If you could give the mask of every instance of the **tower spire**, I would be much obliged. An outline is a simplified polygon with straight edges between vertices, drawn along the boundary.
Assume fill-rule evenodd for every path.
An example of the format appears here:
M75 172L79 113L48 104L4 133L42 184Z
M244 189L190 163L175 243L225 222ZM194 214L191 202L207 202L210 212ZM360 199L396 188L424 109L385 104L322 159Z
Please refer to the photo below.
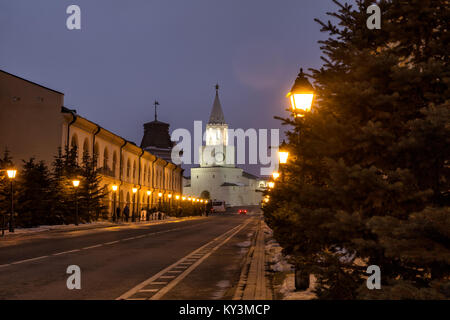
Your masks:
M216 92L216 94L209 120L208 124L225 124L224 114L223 113L219 97L219 92L218 94L219 88L220 88L218 82L215 86Z

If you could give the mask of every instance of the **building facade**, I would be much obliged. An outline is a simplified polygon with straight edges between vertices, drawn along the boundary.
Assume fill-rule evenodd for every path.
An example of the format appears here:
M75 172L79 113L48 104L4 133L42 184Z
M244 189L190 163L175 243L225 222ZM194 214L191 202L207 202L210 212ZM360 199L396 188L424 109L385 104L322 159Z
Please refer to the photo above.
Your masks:
M78 114L73 110L64 107L64 94L0 70L0 148L1 152L7 148L13 157L16 164L20 164L22 159L28 159L33 156L38 160L43 160L50 166L59 147L77 146L79 163L81 163L83 153L87 152L91 156L95 154L97 159L97 166L101 174L101 184L107 188L108 194L104 201L108 208L108 212L112 216L114 197L121 210L127 205L138 212L141 208L156 207L160 201L165 202L173 201L173 195L182 194L183 180L183 172L182 168L149 152ZM112 185L117 185L118 189L115 193L112 189Z

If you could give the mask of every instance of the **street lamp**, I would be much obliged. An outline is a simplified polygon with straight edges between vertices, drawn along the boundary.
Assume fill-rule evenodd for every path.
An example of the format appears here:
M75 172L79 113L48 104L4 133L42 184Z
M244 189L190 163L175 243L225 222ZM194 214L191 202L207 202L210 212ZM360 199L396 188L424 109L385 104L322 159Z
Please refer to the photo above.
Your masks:
M133 209L132 218L132 222L135 222L136 216L135 218L136 202L136 194L138 190L136 187L134 187L132 188L133 198Z
M150 202L150 196L152 192L149 190L147 192L148 199L147 200L147 210L149 210L150 206L149 208Z
M267 183L269 184L268 185L269 189L273 189L275 187L275 183L271 181Z
M280 174L280 173L276 171L277 172L273 172L272 175L273 179L275 180L279 178Z
M300 73L299 73L291 90L286 96L290 99L291 107L296 116L303 117L305 112L309 112L311 109L314 97L314 88L308 80L303 72L303 69L300 69Z
M14 233L14 191L13 182L16 176L17 172L18 171L14 169L11 169L7 170L7 175L10 180L11 203L11 208L9 226L9 231L10 233ZM5 228L2 228L2 236L4 232L3 229Z
M78 188L80 184L80 181L78 180L73 180L72 183L75 190L75 201L76 205L75 216L75 225L79 226L78 225Z
M159 201L158 199L159 203L159 210L161 210L161 200L162 202L161 198L162 200L162 195L163 195L160 191L158 194Z
M115 222L117 221L116 210L116 195L118 188L117 184L112 186L113 196L113 213L112 218L113 216L113 222Z

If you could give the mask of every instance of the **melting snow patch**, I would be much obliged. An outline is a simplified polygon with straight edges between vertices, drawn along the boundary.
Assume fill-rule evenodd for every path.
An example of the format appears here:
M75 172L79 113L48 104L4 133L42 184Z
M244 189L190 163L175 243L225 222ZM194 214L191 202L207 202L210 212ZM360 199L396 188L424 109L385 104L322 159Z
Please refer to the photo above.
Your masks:
M246 248L251 246L251 241L243 241L245 242L241 242L237 244L236 245L240 247Z

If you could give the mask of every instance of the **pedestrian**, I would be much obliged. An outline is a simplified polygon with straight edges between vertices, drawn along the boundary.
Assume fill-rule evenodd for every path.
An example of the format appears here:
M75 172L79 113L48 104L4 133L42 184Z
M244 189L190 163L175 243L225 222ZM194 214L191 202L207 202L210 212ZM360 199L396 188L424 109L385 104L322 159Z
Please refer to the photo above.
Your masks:
M117 207L116 210L116 216L115 218L116 222L120 221L120 214L121 212L120 207Z
M141 221L145 221L146 219L145 220L146 216L146 211L147 213L146 209L142 208L141 213Z
M128 204L124 207L123 212L123 213L125 217L125 221L128 222L130 210Z

